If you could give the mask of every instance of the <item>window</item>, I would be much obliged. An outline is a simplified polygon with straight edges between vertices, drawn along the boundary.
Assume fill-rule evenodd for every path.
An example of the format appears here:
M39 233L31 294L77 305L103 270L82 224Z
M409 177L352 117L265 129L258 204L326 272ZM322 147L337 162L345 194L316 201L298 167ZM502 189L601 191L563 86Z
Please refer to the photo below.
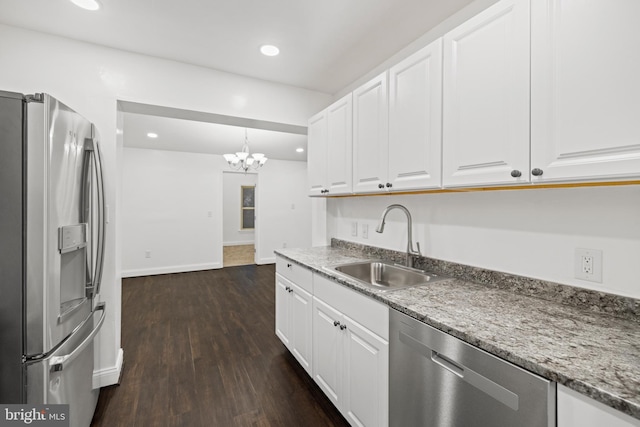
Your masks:
M244 230L255 229L255 186L241 186L241 229Z

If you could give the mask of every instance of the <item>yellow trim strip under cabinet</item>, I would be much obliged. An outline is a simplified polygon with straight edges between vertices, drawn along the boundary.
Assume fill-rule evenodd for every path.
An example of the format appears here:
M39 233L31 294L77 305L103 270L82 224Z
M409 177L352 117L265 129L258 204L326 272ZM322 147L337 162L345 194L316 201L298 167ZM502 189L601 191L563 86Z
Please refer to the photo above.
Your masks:
M451 193L477 192L482 191L522 190L548 189L565 188L599 187L616 186L640 185L640 180L632 180L628 181L607 181L593 182L571 183L556 183L540 184L532 183L525 185L497 186L489 187L448 188L425 190L403 191L394 192L376 193L351 194L343 195L328 195L323 197L332 198L359 197L381 196L404 195L430 194Z

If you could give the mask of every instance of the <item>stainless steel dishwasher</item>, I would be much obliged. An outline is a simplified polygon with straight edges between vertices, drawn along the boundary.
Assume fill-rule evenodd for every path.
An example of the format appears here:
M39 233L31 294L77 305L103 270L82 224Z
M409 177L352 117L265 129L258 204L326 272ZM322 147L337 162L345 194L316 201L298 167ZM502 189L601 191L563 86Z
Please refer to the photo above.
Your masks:
M556 427L555 389L554 383L505 361L395 310L390 310L390 393L389 426L403 427Z

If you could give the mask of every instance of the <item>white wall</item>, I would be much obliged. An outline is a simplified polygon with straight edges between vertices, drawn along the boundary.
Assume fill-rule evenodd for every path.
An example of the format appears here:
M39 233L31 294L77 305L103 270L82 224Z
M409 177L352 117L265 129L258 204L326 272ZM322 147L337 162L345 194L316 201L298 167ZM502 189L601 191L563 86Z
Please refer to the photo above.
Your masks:
M384 234L374 232L385 206L394 203L404 204L410 211L414 222L414 241L420 242L423 254L434 258L622 295L640 298L640 284L635 264L640 256L640 186L615 187L525 190L375 197L359 197L328 200L328 234L332 237L402 251L406 249L406 219L400 211L390 212ZM574 253L576 247L603 250L603 283L600 284L574 279ZM351 237L351 224L358 221L358 237ZM362 238L362 224L369 226L369 239Z
M228 176L246 178L244 174L229 174L223 156L132 148L125 148L123 155L123 181L121 215L122 229L122 277L222 268L223 224L223 182ZM256 183L257 232L255 241L258 264L275 263L274 249L285 247L311 247L311 200L307 195L306 176L307 170L305 162L287 161L270 159L257 175L247 177ZM238 217L239 196L233 214ZM151 251L151 258L146 258L146 251ZM233 189L239 192L239 185Z
M312 242L311 215L312 200L307 196L307 162L302 162L275 160L269 160L259 173L257 187L257 211L256 260L258 264L275 263L274 250L285 247L310 247Z
M124 148L122 174L123 183L121 215L122 229L122 276L126 277L221 268L220 223L222 219L221 171L223 166L220 156L201 154L131 148Z
M106 190L109 206L110 223L107 230L106 259L101 298L107 302L107 317L98 338L96 353L98 378L96 385L108 385L117 381L121 359L120 344L120 277L119 264L120 250L118 212L120 161L116 136L117 120L117 101L121 100L306 126L307 118L327 105L330 99L329 95L215 71L203 68L107 48L8 26L0 25L0 84L2 90L27 93L47 92L76 109L97 125L102 137L101 141L107 175Z
M241 230L241 186L255 186L257 179L257 175L253 173L223 172L223 245L226 246L254 244L255 240L255 234L253 230Z

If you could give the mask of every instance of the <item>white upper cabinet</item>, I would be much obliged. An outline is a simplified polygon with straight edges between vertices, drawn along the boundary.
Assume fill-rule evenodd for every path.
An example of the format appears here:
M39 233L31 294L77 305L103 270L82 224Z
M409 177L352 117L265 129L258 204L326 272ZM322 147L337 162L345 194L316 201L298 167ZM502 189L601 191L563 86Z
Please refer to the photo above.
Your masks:
M640 0L546 0L532 2L532 71L531 76L532 112L532 127L531 168L540 170L543 174L531 177L534 182L623 178L640 175Z
M349 94L327 108L327 188L329 195L342 194L347 194L352 193L352 94Z
M370 81L353 92L353 189L355 193L367 193L383 191L388 180L388 96L387 73L385 72Z
M472 186L510 184L529 182L529 127L530 17L528 0L502 0L462 24L444 36L444 53L443 186Z
M308 126L308 145L307 150L309 195L319 195L324 194L327 180L327 120L326 109L309 119Z
M442 40L438 39L393 67L389 71L389 139L388 162L388 181L384 184L387 189L394 191L438 188L441 184L442 111Z
M309 195L324 195L347 194L352 193L352 94L344 97L310 119L308 125L308 165Z

